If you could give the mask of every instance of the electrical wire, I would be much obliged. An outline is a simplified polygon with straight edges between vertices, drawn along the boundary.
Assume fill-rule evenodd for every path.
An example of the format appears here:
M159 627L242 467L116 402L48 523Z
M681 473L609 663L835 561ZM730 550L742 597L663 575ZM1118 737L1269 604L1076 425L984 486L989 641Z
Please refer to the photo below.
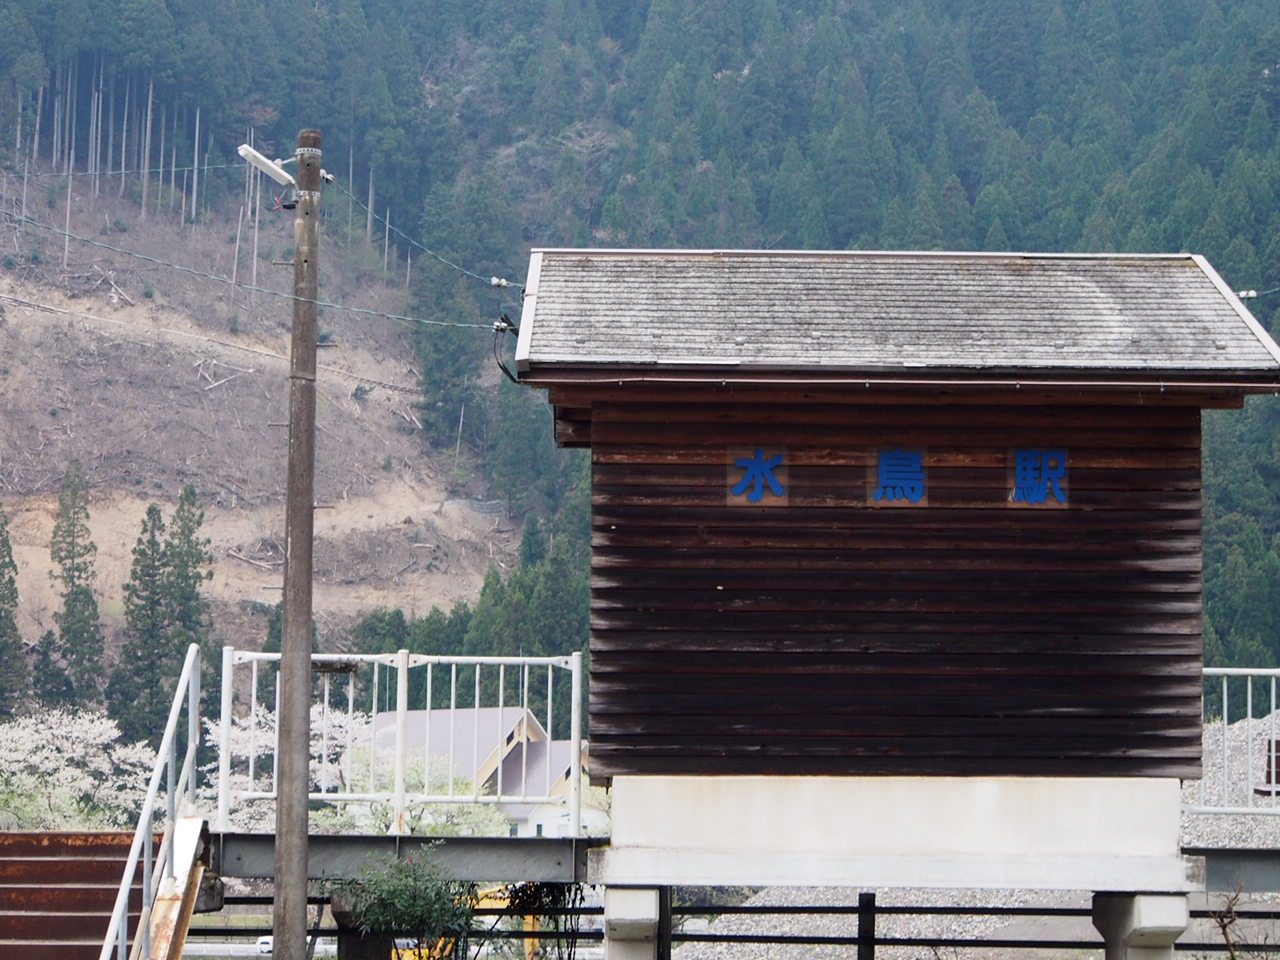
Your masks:
M501 344L505 334L518 334L518 329L505 313L493 325L494 336L492 346L493 358L499 369L510 382L519 385L520 381L505 364L501 355Z
M202 271L122 248L118 246L63 230L20 215L6 214L8 221L26 224L52 233L163 267L246 290L265 294L286 300L312 303L317 306L388 319L411 324L491 330L492 323L438 320L394 314L321 300L312 300L287 293L232 280L227 277Z
M523 285L523 281L517 282L495 276L485 277L467 269L435 252L387 221L339 183L335 182L330 185L337 189L363 211L403 240L447 266L471 278L497 288L506 288ZM35 171L29 174L9 174L14 177L29 176L39 180L59 181L69 176L76 177L98 176L102 178L132 175L163 174L169 171L216 170L248 166L243 163L215 164L130 170L113 170L109 171L61 173Z
M130 176L149 174L166 174L170 172L189 172L193 170L218 170L245 166L241 163L224 163L220 164L204 164L142 169L83 171L61 172L33 170L29 171L13 169L5 175L10 178L19 179L26 177L31 179L57 181L64 180L68 177L98 177L104 179L111 177Z
M413 246L426 253L438 261L463 274L493 287L502 288L525 285L523 281L517 282L494 276L487 278L471 271L447 259L408 235L371 209L339 183L334 183L333 186L362 210L395 234Z

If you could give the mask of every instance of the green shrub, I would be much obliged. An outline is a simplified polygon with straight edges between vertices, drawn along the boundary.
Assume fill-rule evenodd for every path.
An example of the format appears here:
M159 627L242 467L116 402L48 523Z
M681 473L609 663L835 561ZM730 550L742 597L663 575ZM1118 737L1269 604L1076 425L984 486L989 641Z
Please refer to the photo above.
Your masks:
M372 860L362 868L354 880L337 881L330 885L331 897L348 905L354 923L362 935L395 935L413 939L419 949L443 940L457 940L459 948L453 955L465 956L465 944L471 925L476 895L475 885L442 877L437 865L424 854L402 858L386 856Z

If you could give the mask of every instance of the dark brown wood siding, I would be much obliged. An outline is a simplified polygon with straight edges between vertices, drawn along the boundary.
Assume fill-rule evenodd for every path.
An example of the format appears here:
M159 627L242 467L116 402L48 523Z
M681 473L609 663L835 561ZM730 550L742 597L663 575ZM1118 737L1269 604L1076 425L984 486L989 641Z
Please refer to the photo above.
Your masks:
M601 403L589 408L593 474L590 725L593 774L1066 775L1199 775L1202 635L1199 411L1195 407L761 403ZM1025 447L1063 449L1069 452L1069 504L1063 508L1019 508L1008 504L1011 450ZM912 447L926 451L927 506L869 506L868 471L877 450ZM728 505L733 449L785 447L786 506Z

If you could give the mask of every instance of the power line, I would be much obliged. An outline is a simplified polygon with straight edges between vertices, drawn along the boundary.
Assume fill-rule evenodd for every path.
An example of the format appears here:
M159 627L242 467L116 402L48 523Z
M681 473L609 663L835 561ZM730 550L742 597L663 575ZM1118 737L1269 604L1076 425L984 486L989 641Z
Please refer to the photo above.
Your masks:
M244 166L238 163L224 163L220 164L207 164L185 165L144 169L116 169L110 170L61 172L33 170L28 172L13 170L4 175L16 179L26 177L37 179L62 180L68 177L98 177L103 179L125 175L130 176L149 174L164 174L170 172L189 172L193 170L216 170Z
M301 299L292 294L231 280L227 277L209 273L122 248L118 246L63 230L20 215L6 214L10 221L26 224L52 233L163 267L253 292L257 292L292 301ZM492 323L437 320L394 314L316 299L312 302L319 306L419 325L469 328L492 331Z
M426 253L438 261L463 274L493 287L504 288L515 286L523 286L523 280L518 283L497 276L485 277L469 270L449 260L408 235L371 209L338 182L333 185L360 208L380 223L410 244Z
M449 267L471 278L496 288L506 288L523 285L523 281L517 282L495 276L485 277L467 269L432 250L391 223L374 211L338 182L333 182L333 186L374 219L408 243ZM61 180L69 176L76 177L96 176L100 178L157 174L163 174L170 171L213 170L246 167L244 163L222 163L224 164L190 165L157 168L63 173L35 171L31 173L10 173L13 178L30 176L38 180Z

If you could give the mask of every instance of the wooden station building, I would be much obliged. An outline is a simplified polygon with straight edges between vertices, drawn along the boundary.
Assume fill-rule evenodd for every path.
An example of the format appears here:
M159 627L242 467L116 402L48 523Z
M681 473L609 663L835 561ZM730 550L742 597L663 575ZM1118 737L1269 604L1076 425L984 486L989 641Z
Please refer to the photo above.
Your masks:
M592 450L591 771L613 783L614 842L598 859L603 883L748 882L1049 886L1121 890L1188 890L1176 847L1177 781L1200 774L1202 594L1200 410L1241 406L1245 395L1280 388L1280 350L1210 266L1196 255L1073 255L544 250L533 252L516 356L520 380L548 391L560 444Z

